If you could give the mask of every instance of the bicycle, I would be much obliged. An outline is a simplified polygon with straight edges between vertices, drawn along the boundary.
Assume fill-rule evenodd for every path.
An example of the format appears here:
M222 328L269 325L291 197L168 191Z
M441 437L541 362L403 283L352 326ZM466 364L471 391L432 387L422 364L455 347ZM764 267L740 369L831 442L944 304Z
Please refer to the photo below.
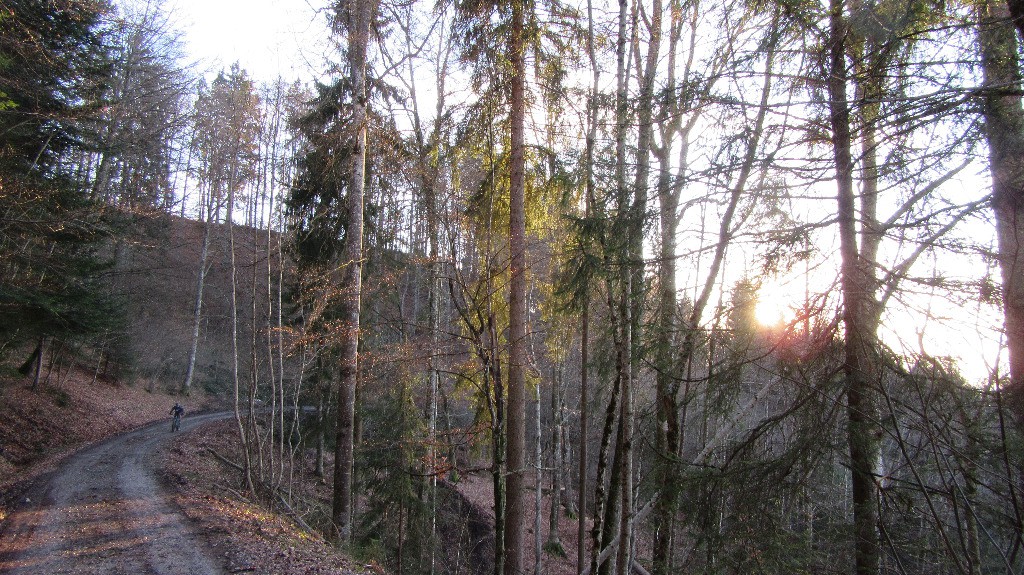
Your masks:
M174 407L171 409L170 413L173 417L172 422L171 431L175 432L180 430L181 417L185 411L183 407L176 403Z

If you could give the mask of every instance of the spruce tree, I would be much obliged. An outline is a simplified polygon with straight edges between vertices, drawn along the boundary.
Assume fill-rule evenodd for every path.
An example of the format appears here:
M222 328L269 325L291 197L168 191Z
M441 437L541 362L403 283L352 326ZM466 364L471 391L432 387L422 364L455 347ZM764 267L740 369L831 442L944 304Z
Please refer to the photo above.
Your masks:
M104 45L99 32L103 6L98 2L74 1L51 3L6 1L0 14L0 275L5 279L0 285L0 350L15 341L50 336L86 335L112 328L118 316L116 302L106 295L100 276L106 266L99 254L100 241L113 231L111 221L85 196L85 184L78 172L69 168L72 159L83 152L88 142L80 121L92 113L90 105L107 73Z

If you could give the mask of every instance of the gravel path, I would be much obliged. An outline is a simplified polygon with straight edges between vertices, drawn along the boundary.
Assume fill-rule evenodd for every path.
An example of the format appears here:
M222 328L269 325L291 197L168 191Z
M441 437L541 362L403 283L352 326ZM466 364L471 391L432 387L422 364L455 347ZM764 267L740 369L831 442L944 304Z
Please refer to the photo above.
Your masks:
M94 445L72 456L43 483L30 490L27 499L0 527L0 573L16 575L43 574L93 575L108 574L141 575L219 575L226 573L161 488L155 459L161 445L171 437L169 419ZM204 423L229 417L228 412L184 417L182 433Z

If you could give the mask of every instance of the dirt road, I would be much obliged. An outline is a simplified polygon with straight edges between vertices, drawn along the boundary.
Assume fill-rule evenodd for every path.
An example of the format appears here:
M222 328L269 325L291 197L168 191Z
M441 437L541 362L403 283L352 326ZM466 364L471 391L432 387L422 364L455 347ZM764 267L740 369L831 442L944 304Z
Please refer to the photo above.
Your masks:
M16 575L43 574L220 575L226 572L163 492L158 477L156 456L161 445L171 437L169 419L114 438L91 447L69 458L44 484L35 486L27 495L28 500L0 526L0 573ZM182 422L182 433L206 422L229 417L226 413L186 416Z

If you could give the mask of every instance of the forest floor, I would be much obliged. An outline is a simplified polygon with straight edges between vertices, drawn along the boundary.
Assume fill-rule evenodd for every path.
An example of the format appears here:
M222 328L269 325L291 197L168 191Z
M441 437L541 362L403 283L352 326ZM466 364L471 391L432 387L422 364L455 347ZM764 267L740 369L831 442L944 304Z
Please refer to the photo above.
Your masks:
M266 512L218 486L223 473L215 459L193 443L202 439L206 423L229 417L223 413L191 414L213 404L93 380L83 374L73 373L58 384L42 385L34 392L25 380L6 378L0 383L0 573L149 574L194 574L257 573L289 575L356 573L348 559L319 540L303 533L289 521ZM167 411L177 398L189 410L180 434L170 434Z
M241 473L227 462L238 456L238 429L236 421L232 418L203 426L190 433L176 437L163 449L165 481L174 488L174 498L190 521L202 530L213 548L220 550L232 574L240 572L273 575L342 575L384 572L375 564L359 565L329 545L320 535L301 528L290 519L271 512L242 495Z
M578 519L562 510L559 519L557 539L561 544L564 555L542 549L549 539L550 527L549 519L551 502L549 482L544 482L542 488L540 533L542 572L546 575L574 575L576 571ZM493 481L490 475L478 473L465 474L454 487L459 493L476 507L482 510L494 521ZM534 478L528 479L525 507L525 523L527 527L525 562L529 572L533 573L536 560L536 495ZM587 522L587 537L589 542L589 530L592 526L592 521Z

